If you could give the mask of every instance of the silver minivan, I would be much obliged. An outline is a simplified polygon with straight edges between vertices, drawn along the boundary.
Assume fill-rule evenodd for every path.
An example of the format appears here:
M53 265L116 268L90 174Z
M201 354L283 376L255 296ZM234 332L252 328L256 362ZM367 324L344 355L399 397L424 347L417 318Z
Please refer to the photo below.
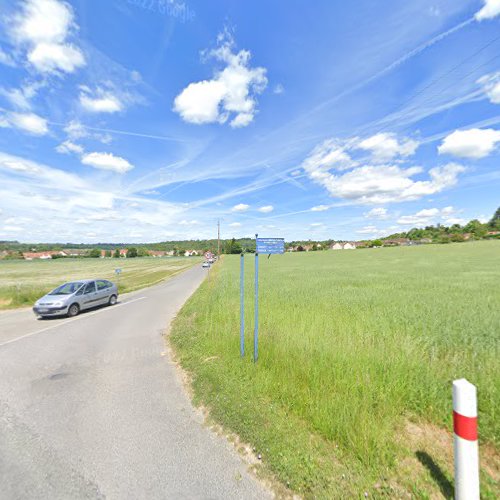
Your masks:
M33 308L35 315L42 317L65 315L71 317L78 315L80 311L102 305L112 305L116 304L118 297L118 290L116 285L108 280L100 279L85 279L66 283L58 287L41 298L36 302Z

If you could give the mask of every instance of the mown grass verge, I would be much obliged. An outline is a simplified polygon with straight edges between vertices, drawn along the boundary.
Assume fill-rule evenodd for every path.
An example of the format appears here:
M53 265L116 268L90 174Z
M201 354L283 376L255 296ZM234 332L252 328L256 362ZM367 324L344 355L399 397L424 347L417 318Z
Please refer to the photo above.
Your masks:
M483 445L482 494L486 497L498 497L499 464L498 460L500 389L499 342L500 320L500 243L482 242L463 245L434 246L283 255L261 260L260 358L256 366L251 362L253 318L252 296L253 260L247 255L246 304L246 358L239 358L239 257L227 256L178 315L169 338L182 365L192 376L195 402L208 408L212 418L261 452L264 466L292 490L309 497L372 496L445 495L452 480L450 417L451 380L464 376L479 387L480 438ZM434 463L441 475L430 469Z

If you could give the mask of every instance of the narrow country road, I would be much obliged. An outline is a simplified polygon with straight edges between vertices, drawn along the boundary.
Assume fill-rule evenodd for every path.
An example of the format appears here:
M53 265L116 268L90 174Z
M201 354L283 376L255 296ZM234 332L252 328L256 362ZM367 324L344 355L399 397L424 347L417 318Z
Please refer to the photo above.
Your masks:
M203 280L205 271L197 266L162 284L124 296L118 305L84 313L73 319L36 320L30 309L0 313L0 495L2 499L66 499L93 498L128 499L267 498L271 496L247 471L247 467L226 440L214 434L203 425L203 417L192 406L164 345L162 335L177 311Z

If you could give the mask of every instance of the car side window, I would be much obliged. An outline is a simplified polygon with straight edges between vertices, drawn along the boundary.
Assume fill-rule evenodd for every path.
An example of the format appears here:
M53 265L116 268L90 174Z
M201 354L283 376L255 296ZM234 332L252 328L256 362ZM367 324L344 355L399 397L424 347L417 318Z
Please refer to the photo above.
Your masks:
M95 292L95 282L89 282L85 287L84 293L87 294Z
M104 290L107 288L108 288L108 282L101 280L100 280L96 282L98 292L99 291Z

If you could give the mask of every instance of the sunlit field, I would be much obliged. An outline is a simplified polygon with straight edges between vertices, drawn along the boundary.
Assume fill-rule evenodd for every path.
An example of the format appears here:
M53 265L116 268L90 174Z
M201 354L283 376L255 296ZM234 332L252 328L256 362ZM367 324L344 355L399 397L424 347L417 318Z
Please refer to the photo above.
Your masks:
M22 261L0 261L0 309L31 305L43 295L65 281L88 278L99 278L108 279L118 283L120 292L127 292L155 284L200 261L197 257L182 258L173 258L95 259L89 258ZM118 278L114 271L120 267L122 271Z
M262 464L293 490L314 497L364 496L406 496L451 495L453 482L451 416L451 382L463 376L478 386L483 496L498 496L500 420L500 241L461 244L300 253L260 258L260 347L258 364L253 364L253 256L246 255L246 358L239 357L239 256L226 256L178 316L170 339L181 363L191 373L196 401L210 409L212 419L239 435L262 455Z

